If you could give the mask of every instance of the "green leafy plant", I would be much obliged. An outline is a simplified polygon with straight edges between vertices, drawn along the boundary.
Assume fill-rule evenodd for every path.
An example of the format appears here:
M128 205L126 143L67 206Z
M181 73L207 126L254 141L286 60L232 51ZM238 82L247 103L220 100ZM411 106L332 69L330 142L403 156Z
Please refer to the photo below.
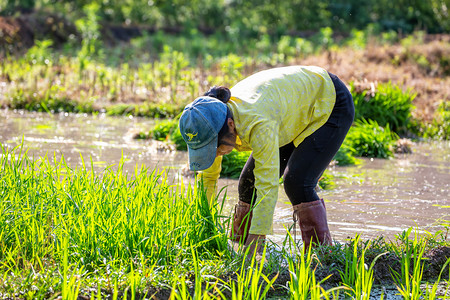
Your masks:
M36 41L36 44L27 51L26 58L31 64L36 64L47 65L51 64L52 60L52 53L50 48L53 44L53 40L44 40L40 41Z
M375 91L371 94L366 90L360 93L353 93L355 108L355 120L368 119L374 120L381 126L385 127L388 125L395 133L406 133L411 117L411 112L414 107L412 102L417 95L410 90L404 92L399 86L393 85L391 82L386 84L380 84ZM354 90L353 85L351 90Z
M223 57L220 61L219 66L221 70L224 75L224 80L225 84L234 84L238 78L239 79L242 76L241 73L243 69L244 65L244 63L241 57L240 57L235 54L230 54L225 57Z
M317 296L320 295L321 288L316 281L315 271L312 266L312 262L313 258L312 256L311 247L306 254L296 254L296 261L290 256L287 257L289 269L290 281L288 285L290 295L290 299L300 300L303 299L316 299Z
M237 280L231 282L232 292L231 299L265 299L268 292L277 278L277 275L270 279L263 273L264 261L265 260L267 247L264 247L260 263L257 259L257 252L249 253L251 247L247 247L245 255L250 256L250 260L243 259L241 266L238 272L236 272Z
M450 263L450 257L449 257L442 267L441 271L437 279L433 285L426 283L425 296L424 300L425 299L429 300L433 300L437 299L437 292L439 283L441 283L441 278L445 269L447 268ZM448 295L448 291L450 287L449 282L448 280L447 283L447 287L444 293L444 295ZM446 299L446 298L447 297L443 298Z
M448 101L442 101L439 105L434 115L433 119L430 123L420 126L420 130L423 137L427 138L431 138L443 140L448 140L450 137L450 106Z
M382 128L375 120L357 120L354 125L350 129L344 141L344 144L354 150L355 156L361 156L379 158L388 158L394 155L392 149L395 141L399 139L398 135L390 130L389 126Z
M184 140L180 132L178 124L178 118L170 120L164 120L156 124L150 132L152 138L156 140L170 142L175 144L176 150L180 150L185 151L187 150L187 145Z
M334 177L328 170L324 170L326 171L324 172L319 180L318 184L320 187L321 188L325 190L333 189L335 186L334 180L333 182Z
M172 133L176 131L178 127L178 120L174 119L170 120L164 120L156 124L151 131L152 138L156 140L163 141L168 141Z
M337 165L340 166L344 166L355 165L360 163L360 160L354 157L356 150L349 146L349 143L344 143L340 148L333 159L335 160Z
M370 241L359 251L360 235L357 235L344 250L345 260L345 266L344 270L340 272L342 283L352 291L346 293L355 299L369 300L374 280L373 274L373 270L375 263L379 257L385 254L383 253L374 258L372 262L368 267L365 261L366 252L370 247Z
M413 241L409 239L412 229L408 229L399 236L406 249L397 254L401 257L401 264L402 266L400 274L393 270L392 273L398 290L405 300L409 300L418 299L423 296L423 293L420 286L422 280L424 267L423 256L426 245L425 239L419 237L416 231Z

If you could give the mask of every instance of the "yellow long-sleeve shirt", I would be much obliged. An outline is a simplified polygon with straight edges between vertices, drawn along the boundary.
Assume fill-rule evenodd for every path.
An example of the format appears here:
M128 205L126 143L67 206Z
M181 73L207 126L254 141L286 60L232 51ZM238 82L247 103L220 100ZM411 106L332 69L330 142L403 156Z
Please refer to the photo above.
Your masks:
M315 131L327 121L333 109L336 97L334 86L326 70L319 67L309 66L289 66L262 71L252 75L241 81L231 88L232 97L227 104L233 114L236 129L239 138L235 148L239 151L252 151L255 162L255 186L257 190L257 204L253 211L253 216L250 229L251 234L267 235L272 233L273 215L278 196L279 176L279 148L291 142L297 147L304 139ZM218 157L212 166L202 173L205 186L211 196L215 192L215 186L220 174L221 162L221 157Z

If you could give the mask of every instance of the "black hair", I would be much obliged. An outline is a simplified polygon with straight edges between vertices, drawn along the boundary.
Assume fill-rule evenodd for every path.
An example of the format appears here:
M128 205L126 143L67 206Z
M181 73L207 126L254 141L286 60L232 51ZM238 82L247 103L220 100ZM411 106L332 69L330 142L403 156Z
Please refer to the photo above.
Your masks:
M222 86L213 86L203 95L215 98L223 102L223 103L227 103L230 99L231 95L231 91L226 87Z
M218 146L222 145L220 144L224 144L222 141L223 139L227 137L230 133L228 125L228 119L233 117L231 110L227 107L227 113L224 124L218 133Z

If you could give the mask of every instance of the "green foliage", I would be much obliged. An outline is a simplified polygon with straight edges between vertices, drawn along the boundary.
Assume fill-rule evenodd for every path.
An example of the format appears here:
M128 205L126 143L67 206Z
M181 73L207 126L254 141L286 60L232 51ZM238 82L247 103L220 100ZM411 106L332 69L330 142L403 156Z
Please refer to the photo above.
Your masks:
M290 282L288 284L289 289L290 299L296 300L319 299L321 292L321 288L319 284L317 284L315 270L312 266L313 259L310 247L305 255L297 253L295 262L293 257L289 256L287 258L289 269Z
M22 109L30 111L47 112L51 113L60 112L89 113L94 111L91 99L89 99L83 102L74 101L65 97L61 90L61 86L54 85L48 89L40 92L30 94L26 91L19 89L12 90L7 94L10 98L10 107L16 109Z
M324 28L320 28L319 32L313 37L313 41L315 41L315 45L320 49L329 49L330 47L333 43L333 29L329 27L322 27Z
M76 17L83 8L89 3L98 7L97 13L101 22L109 22L131 24L148 24L155 28L168 28L186 31L193 29L201 29L205 31L218 31L226 34L231 40L239 38L246 39L268 33L280 36L291 31L307 31L319 28L331 27L340 32L364 28L370 24L377 24L383 30L394 30L400 32L411 32L415 29L425 28L431 32L444 32L450 30L450 22L448 16L448 2L444 0L399 0L395 1L383 0L368 0L363 2L356 0L333 1L319 0L272 0L260 1L254 0L244 1L240 0L224 1L197 0L193 1L148 1L144 0L128 1L111 0L107 1L100 0L92 1L78 0L74 1L20 0L2 1L0 3L0 11L2 15L9 15L22 11L26 12L31 11L35 8L41 8Z
M238 79L242 77L241 71L243 70L244 64L242 58L238 56L235 54L230 54L225 57L222 58L219 63L219 66L221 70L224 77L223 82L227 85L231 85L237 81Z
M353 29L351 32L350 38L346 41L346 44L355 49L365 49L365 48L367 44L367 35L365 31Z
M153 139L161 141L167 141L172 133L173 132L178 128L178 120L174 119L172 120L166 120L159 122L155 125L151 131L152 137Z
M389 125L383 128L375 120L362 120L357 120L354 125L350 129L344 141L345 146L355 150L354 151L355 156L361 156L377 158L388 158L393 156L393 146L395 142L399 138L398 135L390 130Z
M53 41L49 40L44 40L42 41L36 41L36 44L27 51L26 55L26 59L32 64L51 65L52 59L52 53L49 48L53 45Z
M398 290L403 297L403 298L408 300L419 299L423 296L423 292L420 286L422 281L424 267L423 256L426 246L426 239L420 237L416 231L413 241L408 238L412 230L411 228L401 233L399 237L402 241L405 248L400 251L396 250L398 256L401 257L401 272L392 271L393 277Z
M99 39L100 35L100 28L98 16L98 12L100 8L99 4L95 2L91 2L90 4L83 6L84 17L76 20L75 24L77 28L81 33L82 41L83 44L82 51L85 55L89 55L94 54L100 43Z
M384 127L389 125L392 130L397 133L406 133L411 117L411 112L414 107L412 103L416 95L410 90L403 92L401 88L391 83L380 84L375 92L371 95L367 90L360 93L353 93L355 108L355 120L366 119L370 119L376 121L379 125ZM351 90L354 90L353 85Z
M355 165L361 163L359 162L361 161L354 157L356 150L351 147L350 147L348 143L343 143L333 159L335 160L338 166L344 166Z
M246 151L244 151L240 152L236 150L233 149L229 154L223 156L222 165L221 176L231 178L239 178L241 172L251 153L252 152Z
M157 123L150 132L152 138L156 140L170 142L174 144L177 150L187 151L187 145L184 140L180 132L178 124L178 118L171 120L165 120Z
M141 117L162 118L169 118L174 117L179 114L182 108L176 105L163 104L149 103L144 104L117 104L106 107L106 114L112 116L124 116L129 115Z
M202 255L220 256L226 248L226 234L219 222L219 213L217 204L209 204L206 196L199 187L194 194L193 189L181 187L171 190L164 174L148 170L143 167L139 168L132 177L123 171L123 160L115 171L110 167L99 173L87 169L83 162L83 168L71 169L63 159L51 163L48 157L31 160L22 149L9 150L2 148L0 182L0 190L3 195L0 202L0 227L5 230L0 231L0 254L1 268L14 267L18 264L16 260L9 261L6 255L18 255L36 266L51 253L52 261L62 262L65 239L70 244L69 263L93 267L104 266L106 261L114 260L124 265L143 256L148 264L169 265L192 255L184 248L191 246Z
M182 75L181 71L188 66L189 66L189 62L185 56L186 55L182 52L172 50L169 46L163 46L163 52L161 55L161 64L167 66L170 71L169 79L171 91L171 95L170 97L173 104L176 99L176 92L181 79L181 75Z
M444 140L450 140L450 106L448 101L444 101L439 104L438 108L435 113L435 115L431 123L426 124L422 124L419 129L421 134L424 138L430 138Z
M318 182L319 187L325 190L329 190L335 188L334 177L332 174L330 174L328 170L325 170Z

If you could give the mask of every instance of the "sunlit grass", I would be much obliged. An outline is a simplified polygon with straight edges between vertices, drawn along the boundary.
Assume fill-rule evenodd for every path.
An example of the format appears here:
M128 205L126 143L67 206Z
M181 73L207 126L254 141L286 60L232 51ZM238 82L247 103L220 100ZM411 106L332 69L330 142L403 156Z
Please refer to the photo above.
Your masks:
M384 255L396 258L401 268L393 268L391 282L397 284L399 293L434 299L433 291L437 291L438 284L433 282L424 289L424 261L425 249L449 246L445 231L410 239L411 231L406 231L394 242L379 240L364 242L357 237L347 244L336 243L332 246L321 247L304 255L293 243L285 243L281 251L269 243L262 254L245 260L242 252L236 253L227 243L228 216L223 216L220 198L213 204L209 204L201 188L192 188L179 182L169 182L163 171L136 168L133 173L124 172L120 163L97 173L89 164L73 169L62 159L58 161L53 157L30 158L22 147L12 149L2 148L0 164L0 292L5 298L44 299L60 296L64 299L76 299L80 294L96 299L140 299L154 295L176 299L264 299L273 295L294 299L336 299L345 294L356 299L367 299L374 287L376 266ZM438 280L446 280L449 260L443 265ZM335 272L335 277L328 275L317 276L317 270ZM341 278L337 280L335 271L340 271ZM287 279L282 279L280 274L289 274Z
M0 224L1 269L6 270L28 269L32 270L47 268L64 264L64 270L68 270L68 264L85 267L90 272L109 265L122 266L132 265L140 260L143 265L171 266L192 256L188 248L192 247L204 255L218 259L227 255L226 233L221 224L218 206L210 207L205 195L196 193L193 189L182 185L168 183L163 173L150 172L144 168L136 169L133 175L123 172L121 162L115 172L108 168L100 174L96 174L84 166L79 169L71 169L64 160L51 163L48 157L33 160L20 150L10 152L3 148L1 162L2 166L0 192L2 196Z

